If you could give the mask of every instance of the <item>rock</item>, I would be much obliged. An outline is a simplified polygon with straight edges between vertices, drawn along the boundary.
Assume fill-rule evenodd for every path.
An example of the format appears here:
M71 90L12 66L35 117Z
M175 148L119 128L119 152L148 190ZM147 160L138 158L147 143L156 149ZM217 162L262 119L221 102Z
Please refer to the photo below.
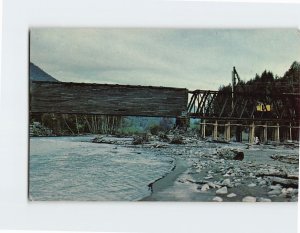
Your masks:
M222 183L222 185L229 187L233 187L232 183L231 183L230 179L225 179Z
M247 196L243 198L242 201L243 202L256 202L256 198L251 196Z
M148 138L146 134L145 135L139 136L134 136L133 139L132 144L134 145L145 144L143 143L148 142Z
M249 187L255 187L257 185L254 183L252 183L247 186Z
M217 151L217 155L221 158L223 158L227 160L243 160L244 158L244 154L240 149L232 148L225 148L221 149Z
M268 195L280 195L281 194L281 190L277 189L271 191L270 192L269 190Z
M208 184L204 184L201 188L201 191L205 192L206 191L210 189L209 185Z
M223 187L217 190L216 193L217 194L227 194L228 192L226 185L225 187Z
M231 193L226 196L229 198L236 197L237 195L235 193Z
M184 144L184 142L183 137L179 135L175 135L170 142L170 144Z
M166 142L170 142L170 139L166 133L160 132L158 134L159 141Z
M263 197L259 198L258 197L258 202L272 202L271 199L267 198L261 198Z
M211 200L218 202L222 202L224 200L220 197L217 196L215 197Z
M280 189L281 191L282 187L282 186L278 184L276 185L272 185L268 187L273 190L277 190Z
M259 182L259 185L263 186L261 185L266 185L268 183L264 180L263 180Z
M206 183L212 188L221 188L221 186L217 184L210 182Z

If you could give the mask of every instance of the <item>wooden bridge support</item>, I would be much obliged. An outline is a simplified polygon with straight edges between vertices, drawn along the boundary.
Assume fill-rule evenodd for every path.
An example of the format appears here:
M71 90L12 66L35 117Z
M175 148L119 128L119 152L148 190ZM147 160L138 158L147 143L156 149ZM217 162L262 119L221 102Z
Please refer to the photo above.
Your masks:
M225 128L224 137L225 141L230 141L231 139L231 124L229 121L226 125L225 123Z
M206 120L203 120L203 123L201 125L201 137L204 138L206 137Z
M263 138L262 140L265 144L267 142L268 138L268 127L267 122L263 127Z
M213 139L216 140L218 139L218 121L215 121L214 125L213 126Z
M253 143L254 142L255 134L255 126L254 122L250 125L249 136L249 143Z
M275 140L276 142L280 142L280 127L278 122L275 128Z
M292 135L292 125L293 124L289 123L289 140L293 140Z

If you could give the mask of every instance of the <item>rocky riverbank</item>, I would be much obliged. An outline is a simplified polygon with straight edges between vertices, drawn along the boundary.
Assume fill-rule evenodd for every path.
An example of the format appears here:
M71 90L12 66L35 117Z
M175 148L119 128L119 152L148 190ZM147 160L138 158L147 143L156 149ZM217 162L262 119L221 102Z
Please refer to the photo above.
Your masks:
M222 143L218 142L201 140L193 136L167 135L157 135L159 136L129 137L125 139L110 137L99 136L92 142L115 144L121 146L136 148L140 151L143 150L157 154L169 156L173 157L176 161L176 168L169 174L152 185L152 195L142 200L147 201L203 201L230 202L235 201L242 202L283 202L290 201L294 202L298 200L298 184L299 170L298 166L299 154L297 143L286 145L254 145L238 143Z

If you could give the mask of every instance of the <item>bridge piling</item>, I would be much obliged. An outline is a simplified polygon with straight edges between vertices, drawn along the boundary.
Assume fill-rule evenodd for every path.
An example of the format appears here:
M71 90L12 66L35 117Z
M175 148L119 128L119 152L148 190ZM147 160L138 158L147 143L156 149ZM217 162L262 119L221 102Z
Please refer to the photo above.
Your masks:
M203 120L203 123L201 125L201 134L202 138L205 138L206 136L206 120Z
M249 137L249 143L253 143L254 142L255 132L255 124L253 121L251 125L250 124Z
M215 121L214 125L213 123L213 139L216 140L218 139L218 121Z
M263 142L266 143L268 139L268 126L266 122L265 125L263 127Z
M226 125L225 123L225 127L224 138L226 141L230 141L231 139L231 126L229 121Z
M276 142L280 142L280 127L278 122L275 127L275 140Z

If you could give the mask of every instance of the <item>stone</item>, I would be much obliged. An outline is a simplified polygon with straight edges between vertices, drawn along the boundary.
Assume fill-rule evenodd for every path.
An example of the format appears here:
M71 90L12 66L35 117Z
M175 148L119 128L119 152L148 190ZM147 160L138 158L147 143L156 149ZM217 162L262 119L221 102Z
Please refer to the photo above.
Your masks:
M282 189L282 186L278 184L279 185L273 185L269 186L270 189L275 190L281 189L280 190Z
M217 196L215 197L211 200L218 202L222 202L224 200L220 197Z
M205 192L206 191L210 189L209 185L208 184L204 184L201 188L201 191Z
M257 185L254 183L252 183L247 186L249 187L255 187Z
M220 188L221 186L217 184L210 182L206 183L212 188Z
M232 185L230 179L225 179L224 181L223 179L222 185L227 186L227 187L230 186L231 188Z
M268 195L280 195L281 194L281 190L277 189L275 189L273 190L268 192Z
M266 185L268 183L264 180L263 180L259 182L259 185L263 186L261 185Z
M240 149L232 148L223 148L217 151L217 155L221 158L228 160L243 160L244 158L244 154Z
M256 202L256 197L248 196L245 197L241 200L244 202Z
M263 197L259 198L258 197L258 202L272 202L271 199L267 198L261 198Z
M178 135L175 135L170 142L170 144L184 144L184 140L182 136Z
M221 188L216 191L216 194L227 194L228 192L227 187L225 186Z
M235 193L231 193L226 196L229 198L236 197L237 195Z

